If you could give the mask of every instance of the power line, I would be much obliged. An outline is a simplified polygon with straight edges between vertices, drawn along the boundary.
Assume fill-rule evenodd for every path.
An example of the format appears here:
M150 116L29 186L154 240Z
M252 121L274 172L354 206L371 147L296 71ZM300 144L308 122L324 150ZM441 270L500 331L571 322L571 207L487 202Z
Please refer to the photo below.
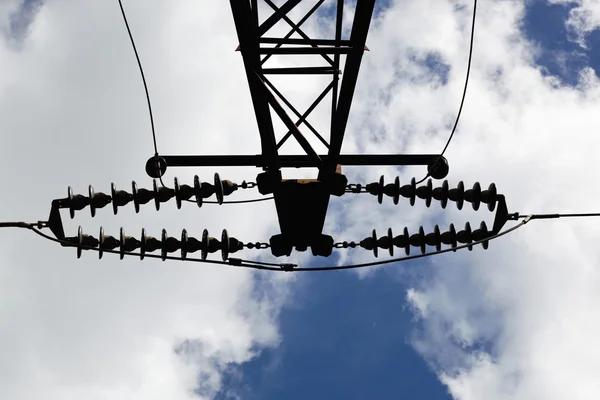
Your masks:
M151 129L156 160L158 161L159 154L158 150L156 134L152 109L149 92L142 64L135 43L121 0L118 0L121 12L136 59L144 86L145 96L147 101L148 111L150 119ZM244 200L234 201L223 201L222 204L238 204L259 202L273 199L273 197L269 197L265 198L261 198ZM162 186L166 187L160 175L158 178ZM204 203L214 204L218 204L218 202L210 201L204 201ZM183 201L193 202L195 201L187 199Z
M483 239L455 247L428 253L358 264L342 265L319 267L298 267L294 264L284 263L274 263L234 258L230 258L226 261L209 260L194 258L185 258L148 254L144 254L145 257L176 261L187 261L222 265L272 271L298 272L321 271L329 271L355 269L406 261L432 256L463 249L491 241L514 231L523 226L532 220L537 219L584 217L599 217L600 213L584 213L580 214L533 214L521 216L514 214L516 218L523 219L520 223L497 234ZM13 227L29 229L45 239L70 247L77 247L73 243L52 237L40 231L41 228L47 227L46 222L40 221L36 223L16 222L0 222L0 227ZM100 251L100 249L95 247L80 245L80 248L95 251ZM140 257L140 253L132 252L123 252L124 255ZM120 251L104 249L101 250L106 253L121 254Z
M194 258L183 258L171 256L165 256L145 253L143 257L177 261L187 261L222 265L270 271L301 272L310 272L356 269L418 259L464 249L497 239L520 228L532 220L539 219L574 218L600 217L600 213L574 213L538 214L520 215L516 213L512 214L514 219L523 219L520 223L497 234L483 239L455 247L428 253L365 263L319 267L298 267L294 264L284 263L274 263L234 258L230 258L226 261L209 260ZM48 240L70 247L77 247L74 243L52 237L40 231L48 225L43 220L36 223L16 222L0 222L0 227L12 227L28 229ZM101 251L95 247L80 245L80 248L95 251ZM140 257L141 253L131 252L123 252L124 255ZM101 250L106 253L121 254L120 251L105 249Z
M152 134L155 153L155 156L158 157L158 152L154 121L151 103L148 89L142 65L138 53L132 33L129 26L128 22L121 0L118 1L122 15L135 55L139 69L143 83L145 92L150 120ZM162 185L162 177L161 180Z
M468 85L471 67L474 42L475 26L476 18L477 0L474 0L472 21L470 41L468 61L465 82L461 100L458 112L455 121L453 128L441 153L440 158L444 155L454 135L458 125L466 96ZM429 170L425 177L416 183L418 184L424 182L431 175ZM438 160L432 165L431 170L432 170L436 167Z
M530 216L530 219L549 219L566 218L591 217L595 217L600 216L600 213L565 213L561 214L534 214ZM517 218L526 218L526 216L521 216L517 214Z

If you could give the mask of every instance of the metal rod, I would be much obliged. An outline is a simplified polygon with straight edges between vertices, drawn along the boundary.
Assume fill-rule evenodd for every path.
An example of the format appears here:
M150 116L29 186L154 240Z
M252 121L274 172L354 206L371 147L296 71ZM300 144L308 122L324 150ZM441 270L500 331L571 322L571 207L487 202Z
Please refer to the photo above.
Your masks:
M309 36L305 34L302 30L287 17L287 15L284 15L283 18L291 27L296 29L296 32L306 40L311 40ZM333 60L330 58L325 54L319 53L315 53L317 54L321 54L324 59L327 60L330 65L333 65ZM278 8L271 0L265 0L266 3L275 10L279 9ZM318 3L319 7L321 3ZM316 54L314 53L308 53L311 54ZM311 12L312 14L312 9Z
M275 170L279 169L275 136L270 112L269 105L264 95L264 88L262 83L256 75L255 71L260 70L260 57L258 53L258 38L256 34L256 9L251 11L250 4L247 0L230 0L232 10L242 56L251 94L261 140L261 146L262 152L265 156L266 167Z
M276 9L274 13L258 27L257 32L259 37L265 33L278 22L283 18L285 18L287 13L291 11L295 6L299 4L301 0L288 0L284 5L277 9Z
M347 54L355 52L355 47L328 47L279 47L263 47L259 48L259 53L262 54L287 55L315 55L338 54ZM364 50L364 46L358 50L362 53ZM333 66L333 60L332 63Z
M306 45L313 46L313 45L350 46L351 44L350 40L332 39L315 39L293 38L279 38L263 37L259 40L261 44L262 43L277 44ZM344 0L337 0L342 1Z
M333 86L333 82L331 82L322 92L300 118L296 121L296 126L300 126L306 119L327 94ZM277 150L281 149L280 148L285 142L293 133L289 130L284 137L278 142L276 146ZM325 146L329 149L329 144L325 141Z
M311 10L299 21L295 29L294 27L284 36L283 40L289 39L292 34L296 31L296 28L300 29L299 28L305 21L309 19L312 14L319 8L324 1L325 0L320 0L319 2L315 4ZM265 63L271 56L272 55L266 55L261 61L261 65ZM275 47L279 47L282 45L278 43Z
M262 155L160 155L166 162L168 167L191 167L246 166L263 167L265 163ZM344 166L376 166L387 165L394 166L427 165L431 164L440 155L434 154L417 154L413 155L401 154L347 154L337 156L337 162ZM304 155L279 155L279 162L281 167L290 168L318 167L318 162L311 157ZM328 161L328 155L320 155L321 160Z
M342 41L341 38L342 33L343 11L344 0L338 0L337 4L336 27L335 40L337 43L344 42L350 42L348 41ZM330 128L333 133L334 125L334 120L336 112L338 95L339 77L338 75L333 75L333 84L331 114L331 122L330 120L331 128ZM333 68L339 71L340 59L340 55L335 53L334 58L334 63ZM330 135L331 138L331 132Z
M305 75L310 74L314 75L315 74L339 74L339 70L337 70L331 67L286 67L282 68L263 68L262 71L263 75L270 74L301 74Z
M352 52L347 56L344 68L344 72L339 93L339 97L332 126L329 154L330 162L327 168L333 171L337 162L336 157L340 153L354 93L356 85L361 62L369 28L374 8L375 0L365 0L356 2L356 7L353 24L350 36L350 40L356 50Z
M264 77L264 81L275 93L290 109L297 117L301 119L304 123L323 144L327 148L329 148L329 144L327 142L309 122L305 120L305 119L297 110L269 80ZM298 128L298 123L294 125ZM294 133L293 131L289 130L288 132ZM313 108L317 106L315 104Z
M269 89L263 80L263 77L256 76L262 81L264 93L264 96L271 107L290 131L291 131L297 141L304 150L314 161L318 163L320 169L323 165L322 161L309 142L287 114L282 106L280 105L275 96Z

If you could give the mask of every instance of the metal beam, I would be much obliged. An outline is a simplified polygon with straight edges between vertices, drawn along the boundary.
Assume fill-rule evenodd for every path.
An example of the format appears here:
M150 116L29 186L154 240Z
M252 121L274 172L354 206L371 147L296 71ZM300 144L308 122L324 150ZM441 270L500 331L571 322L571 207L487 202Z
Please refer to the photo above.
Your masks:
M299 27L299 25L297 25L286 16L288 15L284 15L283 18L300 36L306 40L311 40L309 36L302 31ZM325 54L318 53L326 60L327 60L330 65L333 65L333 60ZM267 4L275 10L279 8L270 0L264 0ZM322 3L321 1L314 6L316 7L320 6ZM309 13L313 13L312 9ZM313 45L314 48L317 45ZM317 8L312 8L315 9Z
M362 55L363 51L365 50L364 46L360 47L359 51L355 51L358 47L338 47L322 46L320 47L285 47L287 48L279 47L261 47L259 50L260 54L287 55L307 55L346 54L350 54L358 52Z
M286 67L282 68L263 68L262 71L263 75L270 74L279 74L277 75L286 74L298 74L305 75L328 74L339 74L340 72L331 67Z
M315 39L293 38L276 38L264 37L259 39L260 43L273 44L278 44L282 45L286 44L293 45L306 45L311 46L315 45L320 46L350 46L351 44L350 40L332 39Z
M259 46L256 26L254 23L256 20L256 9L251 10L250 3L246 0L230 0L233 15L248 82L261 140L261 147L265 162L265 168L270 169L279 169L275 136L269 106L264 94L263 84L258 78L256 74L261 68L260 57L258 52Z
M166 162L168 167L225 167L229 166L236 167L244 166L265 167L265 161L263 155L160 155ZM419 154L415 155L395 154L374 154L364 155L348 154L337 156L337 162L344 166L381 166L385 165L394 166L407 166L430 165L439 157L439 154ZM318 167L318 163L312 158L306 155L280 155L279 158L281 168ZM321 160L327 162L330 158L326 155L320 155Z
M284 36L283 40L289 39L292 34L297 30L295 29L299 29L302 24L319 8L324 1L325 0L320 0L319 2L315 4L303 18ZM261 64L264 64L271 56L272 55L268 55L261 60ZM278 43L275 47L279 47L282 45Z
M337 157L340 153L357 80L364 49L371 19L373 13L375 0L359 0L357 3L350 38L352 45L356 51L349 53L346 59L343 78L341 83L340 92L333 123L330 141L328 169L333 172L337 163Z
M319 169L324 165L316 152L288 115L264 82L260 77L263 87L264 95L268 102L286 126L292 133L300 145L304 150L319 166Z
M329 148L329 144L327 142L309 122L304 119L307 117L303 117L297 110L269 80L265 76L264 81L269 87L284 103L300 120L304 122L304 123L323 144L327 148ZM319 103L315 104L313 102L314 106L311 105L310 113L315 107ZM290 129L286 135L290 133L295 133L292 131ZM297 127L300 125L296 122L295 126ZM279 149L280 145L278 142L277 149ZM321 97L317 99L320 102Z
M295 6L299 4L301 0L288 0L283 6L279 8L265 21L258 27L257 31L258 35L256 36L260 37L263 35L272 27L283 18L285 17L287 13L291 11Z
M333 82L331 82L321 93L309 107L305 112L305 113L301 115L295 125L298 126L304 122L309 126L306 119L327 94L333 86ZM277 149L279 149L291 135L293 133L289 130L284 136L277 144ZM318 136L328 149L330 145L319 135Z
M335 42L342 42L341 38L342 34L343 12L344 0L337 0ZM333 132L334 126L334 119L336 114L338 94L339 76L335 75L333 78L333 84L331 114L330 118L331 120L331 132ZM339 71L340 58L340 54L334 54L334 63L333 68Z

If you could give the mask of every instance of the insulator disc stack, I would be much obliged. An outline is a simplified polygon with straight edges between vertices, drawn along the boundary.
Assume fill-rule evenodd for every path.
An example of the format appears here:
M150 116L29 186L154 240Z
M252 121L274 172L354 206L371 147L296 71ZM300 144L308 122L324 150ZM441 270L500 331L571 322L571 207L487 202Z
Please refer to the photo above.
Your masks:
M393 236L392 228L388 228L387 235L378 238L375 230L373 230L371 235L358 243L352 242L346 242L338 243L335 247L342 248L354 248L359 246L367 250L372 251L375 257L378 257L378 248L389 250L390 257L394 255L394 247L404 248L406 255L410 255L410 246L419 248L421 253L425 254L428 246L435 247L436 252L442 250L442 245L449 245L455 252L458 245L467 244L470 251L473 247L471 243L484 240L481 244L484 249L488 248L489 243L486 239L492 236L485 222L481 222L479 229L473 230L467 221L464 229L457 232L453 224L450 224L448 231L442 232L437 224L432 232L426 234L424 229L421 225L416 233L410 235L407 227L403 228L403 235Z
M156 180L153 180L153 188L150 190L138 187L135 181L131 185L131 194L123 190L118 190L112 182L110 195L100 192L96 192L90 184L87 197L80 194L74 195L71 187L69 187L67 197L62 203L61 207L69 209L71 218L75 217L75 212L89 206L92 217L96 216L96 211L112 203L113 214L117 214L119 208L133 202L136 213L140 212L140 206L153 201L156 209L160 210L161 205L175 197L177 208L181 208L182 202L194 198L199 208L203 205L203 200L215 194L218 204L223 204L224 198L240 188L247 188L248 184L244 182L241 186L228 180L221 180L218 174L214 174L214 184L200 181L199 177L195 175L193 186L181 185L176 177L174 181L174 188L159 186Z
M91 248L98 248L98 255L101 260L105 251L118 251L121 260L126 254L139 249L140 260L145 258L146 254L159 251L163 262L172 253L181 251L181 259L185 260L189 253L200 251L202 260L206 260L209 253L221 252L222 260L227 260L230 255L246 247L251 248L255 245L246 245L235 238L229 236L226 230L222 230L221 241L209 236L208 230L204 229L201 241L188 235L185 229L181 232L181 240L167 235L166 229L162 230L160 239L147 235L145 229L142 230L140 239L126 235L124 229L120 229L118 238L105 234L101 227L98 239L82 233L83 228L79 227L77 236L63 239L77 248L77 257L80 258L82 250L87 250Z
M425 201L426 206L430 207L432 200L436 200L440 202L442 208L446 207L449 200L455 202L459 211L463 206L465 201L469 202L472 206L474 210L478 210L481 203L485 203L490 211L494 211L498 198L498 194L494 183L490 184L487 190L482 190L480 185L477 181L471 189L466 190L462 181L454 188L450 188L447 180L444 180L441 186L434 188L432 179L428 179L425 185L417 187L415 178L412 178L410 184L400 185L399 177L396 177L394 183L384 184L384 176L380 176L379 182L374 182L366 185L366 191L371 194L377 197L379 203L382 203L384 194L387 196L392 197L394 204L398 204L400 196L409 199L410 204L414 206L416 197Z

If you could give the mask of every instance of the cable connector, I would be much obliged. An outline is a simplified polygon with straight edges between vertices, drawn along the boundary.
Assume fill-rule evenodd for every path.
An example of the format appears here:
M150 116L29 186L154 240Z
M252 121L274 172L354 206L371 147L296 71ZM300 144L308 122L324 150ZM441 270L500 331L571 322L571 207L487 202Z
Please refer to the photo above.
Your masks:
M242 260L238 258L231 258L231 257L227 259L227 260L230 265L237 266L241 266L242 264Z
M289 263L283 263L285 264L280 264L280 266L282 270L287 272L291 272L298 266L297 264Z

